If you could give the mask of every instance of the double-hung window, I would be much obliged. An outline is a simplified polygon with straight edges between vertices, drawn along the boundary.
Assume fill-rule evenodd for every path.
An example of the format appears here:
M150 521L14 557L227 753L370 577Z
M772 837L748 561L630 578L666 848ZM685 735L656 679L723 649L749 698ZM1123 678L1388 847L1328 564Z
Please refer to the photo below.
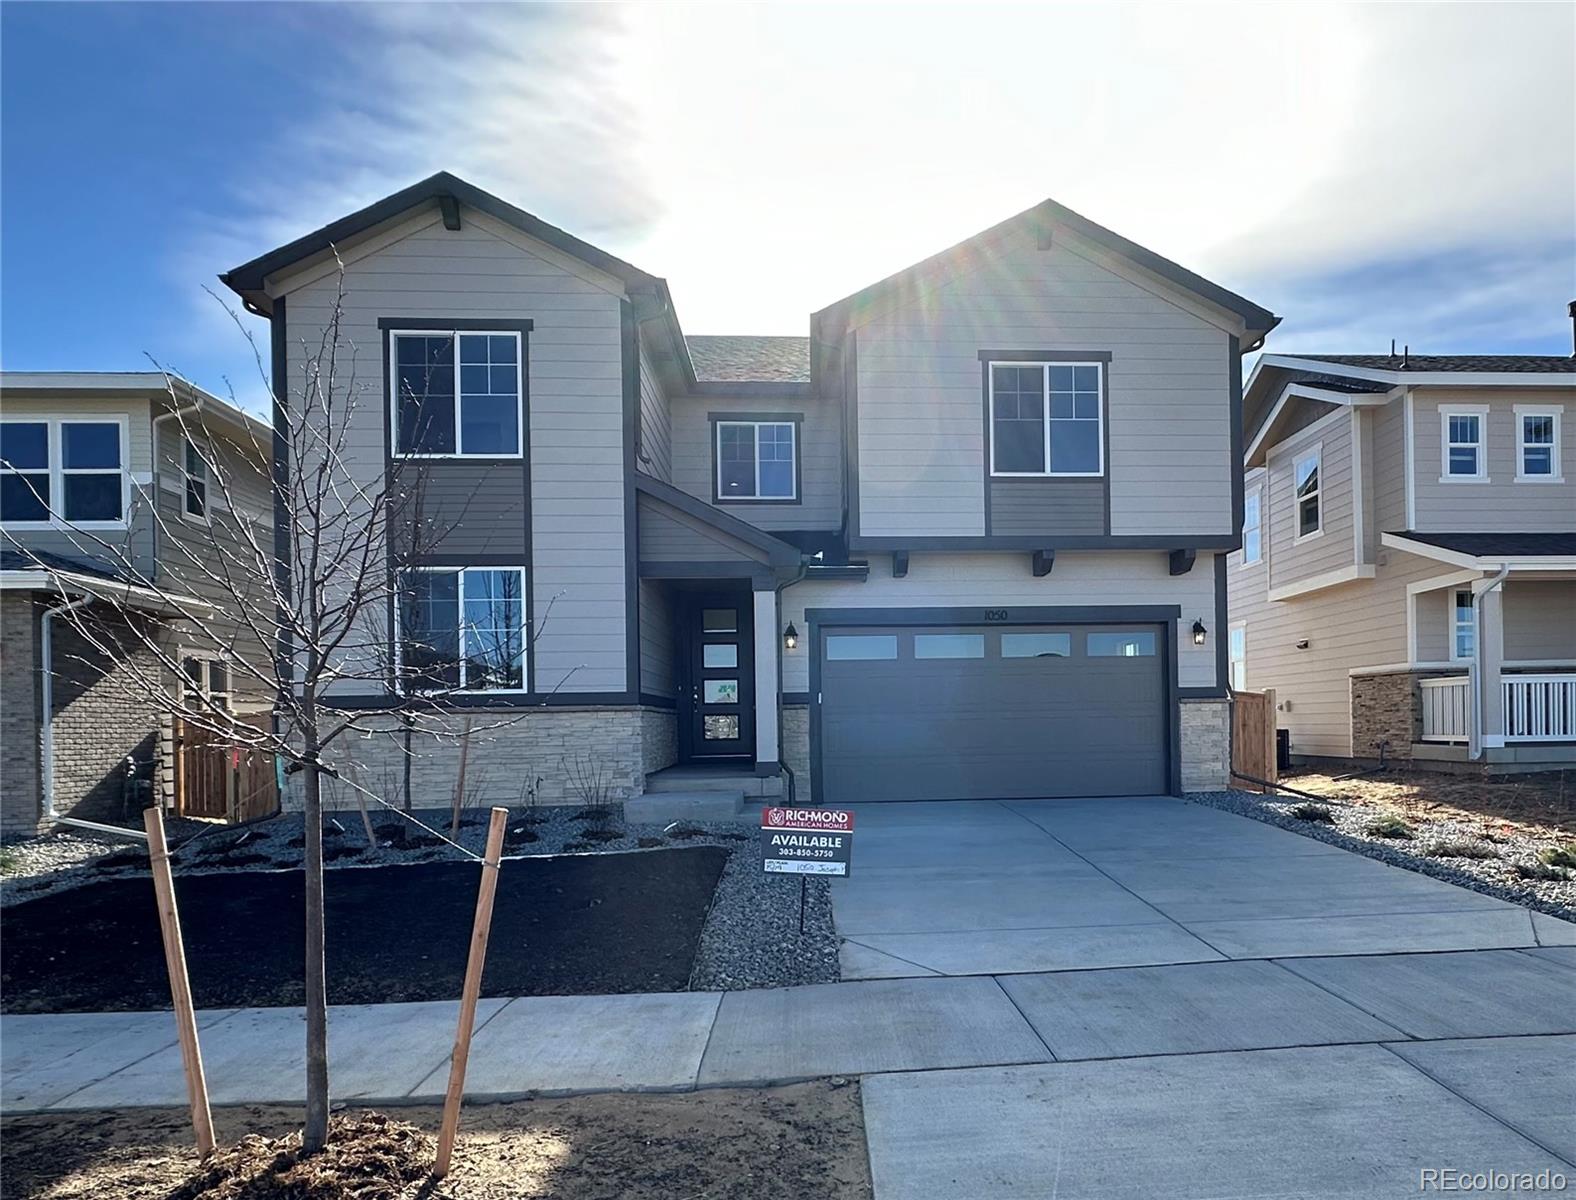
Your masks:
M1252 564L1260 562L1262 557L1262 524L1261 491L1256 487L1251 487L1244 494L1244 516L1242 532L1243 564Z
M0 423L0 521L8 525L31 526L71 524L87 528L120 528L125 526L129 484L126 463L127 423L123 420L52 418L45 420L7 420Z
M1322 446L1316 446L1309 451L1297 457L1294 463L1295 537L1300 539L1314 536L1322 532L1322 493L1321 474Z
M468 567L464 568L412 568L401 571L399 605L400 646L399 675L405 691L440 690L522 692L528 689L525 570L518 567Z
M1560 459L1561 421L1564 406L1531 406L1515 405L1515 412L1518 440L1517 481L1562 482L1562 467Z
M1469 660L1473 657L1475 648L1475 619L1472 591L1465 589L1454 591L1453 602L1452 656L1455 660Z
M184 488L183 493L183 511L186 516L198 521L206 521L208 517L208 468L202 453L190 438L184 438L182 444Z
M231 688L229 667L225 662L193 655L182 657L183 687L183 699L188 705L199 708L205 698L215 707L228 711L231 706Z
M1099 476L1104 473L1103 442L1103 363L1048 362L1026 363L992 362L988 365L990 408L990 472L997 476Z
M1485 427L1488 410L1486 406L1461 406L1441 406L1442 465L1441 481L1487 481Z
M715 419L716 499L720 501L745 500L792 502L798 500L797 457L797 419L751 420Z
M1228 630L1228 650L1229 682L1232 689L1238 691L1246 691L1246 630L1243 624L1233 624Z
M394 384L395 452L402 455L453 457L518 457L522 455L523 363L523 334L517 331L393 330L390 334L390 371Z

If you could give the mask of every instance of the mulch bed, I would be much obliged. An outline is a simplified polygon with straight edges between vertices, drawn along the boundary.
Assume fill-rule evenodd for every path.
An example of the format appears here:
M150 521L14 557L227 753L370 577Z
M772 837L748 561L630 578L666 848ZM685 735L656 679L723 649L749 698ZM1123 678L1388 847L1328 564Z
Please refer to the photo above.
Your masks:
M689 981L703 924L728 855L721 847L701 846L638 852L505 860L500 873L482 995L592 994L683 990ZM92 883L8 907L0 947L0 1010L13 1013L160 1009L171 1004L151 881L145 876ZM451 999L459 995L467 956L480 868L475 863L435 862L325 872L329 1003L348 1004ZM302 1004L304 880L299 870L177 875L176 890L195 1002L200 1009Z
M399 1108L388 1115L348 1114L334 1118L329 1151L300 1163L292 1153L301 1115L297 1108L257 1106L214 1109L220 1151L205 1172L198 1169L185 1110L143 1109L8 1117L0 1128L4 1149L0 1200L99 1200L477 1200L869 1200L871 1191L858 1081L836 1079L768 1089L716 1090L667 1095L615 1094L466 1106L450 1176L436 1184L427 1177L440 1110L432 1107ZM335 1148L335 1135L352 1139Z

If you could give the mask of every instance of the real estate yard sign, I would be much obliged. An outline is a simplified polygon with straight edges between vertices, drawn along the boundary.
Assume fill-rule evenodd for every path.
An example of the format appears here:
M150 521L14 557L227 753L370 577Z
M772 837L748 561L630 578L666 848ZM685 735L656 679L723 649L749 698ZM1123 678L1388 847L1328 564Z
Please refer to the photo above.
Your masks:
M850 872L853 814L845 810L812 808L769 807L762 809L761 828L762 869L767 873L833 876L847 876Z

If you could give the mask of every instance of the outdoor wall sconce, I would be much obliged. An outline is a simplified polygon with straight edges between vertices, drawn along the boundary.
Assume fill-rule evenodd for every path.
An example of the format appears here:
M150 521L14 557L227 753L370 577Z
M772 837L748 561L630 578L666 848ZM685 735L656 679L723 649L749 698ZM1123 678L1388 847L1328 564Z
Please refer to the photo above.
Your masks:
M1204 645L1206 640L1207 630L1201 619L1195 619L1192 628L1193 641L1195 645L1200 646Z
M790 622L784 630L783 635L784 646L788 650L793 650L797 647L798 639L798 633L794 625Z

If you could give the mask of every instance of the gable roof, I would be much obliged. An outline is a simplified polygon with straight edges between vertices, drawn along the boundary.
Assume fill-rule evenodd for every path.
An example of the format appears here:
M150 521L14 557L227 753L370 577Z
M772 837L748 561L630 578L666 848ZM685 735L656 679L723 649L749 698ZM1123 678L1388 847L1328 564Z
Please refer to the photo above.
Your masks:
M1050 199L1046 199L1033 207L834 303L812 315L812 329L824 330L826 338L839 338L853 314L895 288L933 276L944 279L960 267L979 245L1027 229L1041 235L1058 224L1208 302L1242 318L1247 327L1243 350L1250 349L1281 321L1275 314Z
M1576 357L1546 355L1310 355L1282 354L1276 358L1302 360L1314 364L1323 363L1387 371L1462 372L1527 373L1570 373L1576 370Z
M260 439L264 447L272 445L273 429L267 422L228 399L210 393L178 375L157 371L111 372L27 371L0 371L0 396L8 392L40 398L59 398L63 401L81 396L171 400L199 406L207 414L212 414Z
M724 510L704 502L672 485L638 471L633 478L638 492L687 515L722 534L748 545L761 552L766 563L774 567L796 567L802 563L804 555L797 547Z
M701 382L783 382L806 383L810 381L810 339L806 336L700 335L686 337L697 380Z

